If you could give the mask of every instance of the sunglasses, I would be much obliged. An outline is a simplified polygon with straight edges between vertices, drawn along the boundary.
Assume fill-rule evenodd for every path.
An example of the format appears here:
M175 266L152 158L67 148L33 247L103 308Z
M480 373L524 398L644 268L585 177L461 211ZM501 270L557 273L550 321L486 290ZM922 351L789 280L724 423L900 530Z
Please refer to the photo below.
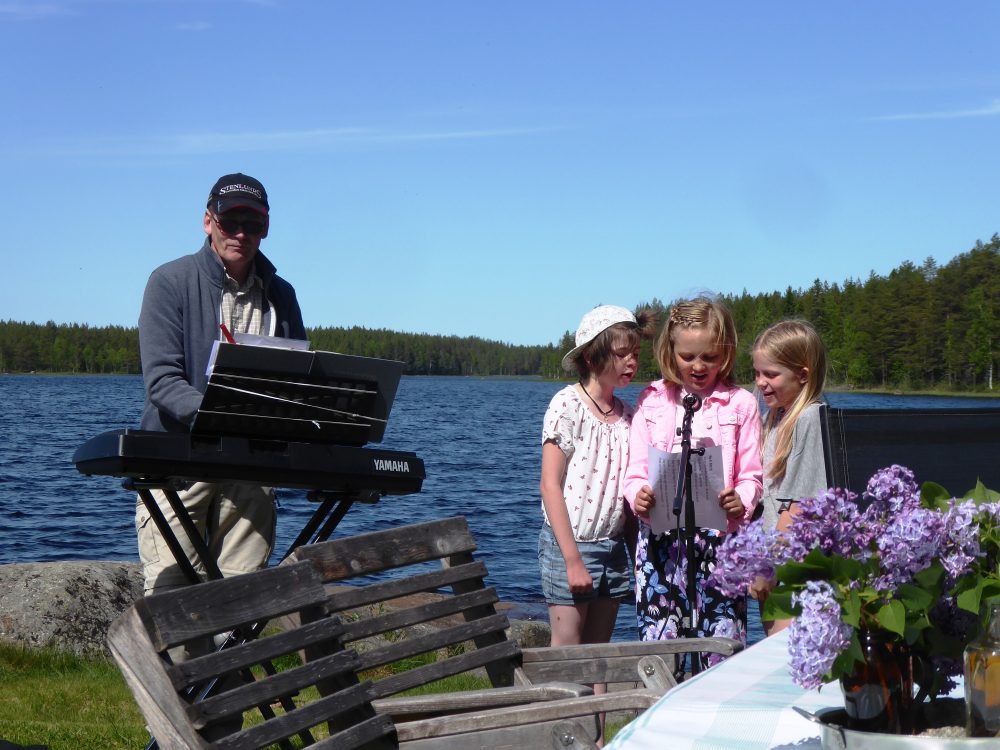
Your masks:
M225 234L232 235L238 234L242 229L242 232L250 236L259 237L264 233L266 227L265 223L254 219L238 219L222 217L212 214L217 225Z

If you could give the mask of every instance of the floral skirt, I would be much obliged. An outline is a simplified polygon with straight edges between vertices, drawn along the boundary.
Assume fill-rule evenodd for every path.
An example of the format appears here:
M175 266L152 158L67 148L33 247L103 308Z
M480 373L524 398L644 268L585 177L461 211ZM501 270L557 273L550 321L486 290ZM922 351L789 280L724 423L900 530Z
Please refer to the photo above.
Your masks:
M641 522L636 553L636 600L639 634L642 641L665 640L684 636L682 619L689 613L686 544L674 529L655 536L648 525ZM717 549L723 537L717 530L699 529L695 535L695 555L698 568L695 585L696 631L698 636L730 637L746 643L747 605L745 597L733 598L724 595L705 582L715 566ZM710 665L722 660L718 654L709 654L707 660Z

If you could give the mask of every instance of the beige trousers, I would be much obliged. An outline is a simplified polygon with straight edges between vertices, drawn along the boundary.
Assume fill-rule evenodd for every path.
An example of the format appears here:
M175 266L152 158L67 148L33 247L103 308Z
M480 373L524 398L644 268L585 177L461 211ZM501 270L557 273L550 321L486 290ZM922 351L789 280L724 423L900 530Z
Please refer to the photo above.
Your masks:
M260 569L266 565L274 546L276 523L274 494L272 488L246 483L215 483L197 482L177 493L197 529L204 534L209 549L216 558L223 576L228 577ZM189 584L174 558L142 501L137 498L136 511L136 526L140 559L144 576L144 591L146 595ZM195 568L203 578L207 577L204 566L197 560L187 536L162 491L152 490L158 505Z

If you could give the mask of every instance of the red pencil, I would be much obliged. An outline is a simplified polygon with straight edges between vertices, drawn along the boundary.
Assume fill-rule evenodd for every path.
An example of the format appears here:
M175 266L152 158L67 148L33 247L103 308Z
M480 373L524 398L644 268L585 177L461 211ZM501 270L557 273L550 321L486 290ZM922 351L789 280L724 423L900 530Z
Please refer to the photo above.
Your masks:
M226 340L230 343L236 344L236 342L227 327L224 323L219 326L224 335Z

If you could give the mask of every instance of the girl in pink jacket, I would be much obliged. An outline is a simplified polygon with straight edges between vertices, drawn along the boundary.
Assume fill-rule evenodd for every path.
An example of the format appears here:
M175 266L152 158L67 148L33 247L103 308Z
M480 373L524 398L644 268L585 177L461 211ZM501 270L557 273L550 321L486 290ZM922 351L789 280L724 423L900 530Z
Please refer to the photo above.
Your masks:
M760 420L757 402L749 392L734 385L731 378L737 343L734 323L728 309L704 298L676 303L654 347L663 378L653 383L640 394L630 431L630 450L624 486L625 495L641 522L635 559L637 615L641 641L663 640L690 635L730 637L746 642L746 600L728 598L705 582L715 566L716 551L725 533L734 531L750 520L762 491L762 471L760 457ZM654 535L649 524L649 512L656 503L673 503L673 497L655 497L649 477L649 445L670 454L681 451L681 428L685 412L683 398L695 394L701 401L691 423L691 448L721 446L725 488L717 496L728 520L726 529L697 528L695 535L697 573L694 602L688 596L686 544L678 528ZM709 655L710 664L722 657ZM690 616L693 628L684 624Z

